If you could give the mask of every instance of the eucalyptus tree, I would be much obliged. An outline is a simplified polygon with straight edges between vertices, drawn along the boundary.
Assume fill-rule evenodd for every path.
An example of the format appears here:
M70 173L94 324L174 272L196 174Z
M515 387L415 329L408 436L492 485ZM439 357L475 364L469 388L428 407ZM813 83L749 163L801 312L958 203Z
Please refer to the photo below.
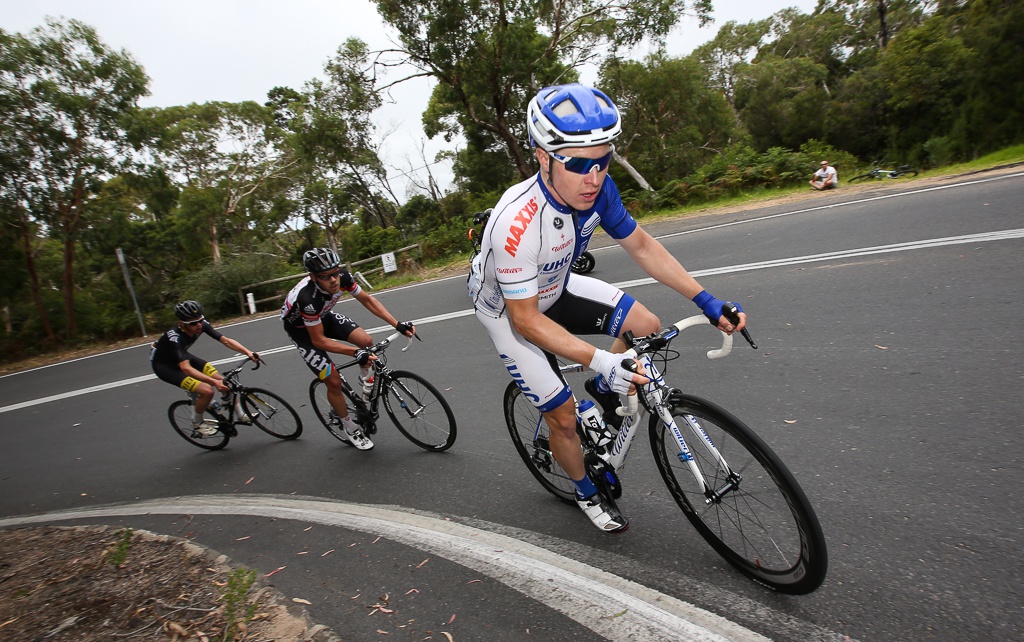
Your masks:
M710 20L711 0L512 0L374 0L384 21L398 31L399 48L380 53L379 64L411 67L414 71L396 82L423 75L437 80L424 121L427 134L466 135L466 139L477 146L466 151L481 154L505 153L522 179L534 173L524 124L527 100L542 86L575 80L579 67L597 61L607 53L629 48L647 39L658 43L684 15L693 14L704 23Z
M3 136L12 136L28 144L4 145L4 153L16 156L4 162L19 168L20 183L14 193L8 181L2 183L6 198L13 200L39 226L61 242L63 266L61 284L64 306L66 335L73 338L78 332L75 310L75 253L78 234L89 225L86 206L104 180L115 172L128 143L122 119L147 92L148 78L143 69L128 53L107 48L94 29L76 20L50 21L26 35L4 33L0 55L0 102L3 106Z
M250 207L257 192L278 179L288 176L296 161L282 142L282 133L274 120L274 111L253 101L237 103L216 102L140 110L135 116L134 129L137 145L147 148L182 191L177 214L182 224L183 237L196 253L202 250L193 244L198 234L214 263L220 263L222 256L221 242L231 231L242 233L252 225L248 217L257 215Z
M616 142L616 151L626 156L639 173L660 186L671 180L685 177L720 153L739 135L736 117L722 93L706 84L703 68L695 57L675 58L657 52L640 61L610 59L601 67L600 84L614 95L622 114L624 135Z
M332 247L336 247L338 231L347 223L363 220L368 226L392 227L398 211L398 200L387 178L387 170L380 157L381 139L371 117L383 100L375 87L365 43L355 38L349 38L324 67L324 77L309 80L300 92L286 87L270 91L268 105L274 109L275 116L290 133L289 143L301 167L294 184L300 211L308 222L322 226Z

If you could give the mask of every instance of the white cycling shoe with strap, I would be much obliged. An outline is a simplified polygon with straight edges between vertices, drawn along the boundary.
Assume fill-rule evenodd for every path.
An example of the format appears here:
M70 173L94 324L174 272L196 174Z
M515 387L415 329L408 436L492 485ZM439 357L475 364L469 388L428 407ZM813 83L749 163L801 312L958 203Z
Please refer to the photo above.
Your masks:
M623 516L614 504L603 499L599 493L587 499L576 498L576 503L596 527L605 532L620 533L628 529L628 519Z

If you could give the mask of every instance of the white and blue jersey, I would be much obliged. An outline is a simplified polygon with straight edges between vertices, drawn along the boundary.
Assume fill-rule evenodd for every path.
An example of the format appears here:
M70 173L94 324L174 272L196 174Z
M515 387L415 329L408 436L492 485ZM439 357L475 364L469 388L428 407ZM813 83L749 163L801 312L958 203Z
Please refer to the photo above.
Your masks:
M605 282L570 272L572 263L588 246L593 234L599 226L613 239L624 239L634 232L638 225L625 209L616 186L610 176L606 177L592 208L584 211L577 211L560 203L550 194L539 175L508 189L494 208L481 237L481 251L474 259L468 284L477 317L488 332L503 362L526 396L543 412L556 408L573 396L571 390L554 367L552 357L516 333L507 317L506 300L537 298L539 310L574 334L607 334L616 338L635 299Z

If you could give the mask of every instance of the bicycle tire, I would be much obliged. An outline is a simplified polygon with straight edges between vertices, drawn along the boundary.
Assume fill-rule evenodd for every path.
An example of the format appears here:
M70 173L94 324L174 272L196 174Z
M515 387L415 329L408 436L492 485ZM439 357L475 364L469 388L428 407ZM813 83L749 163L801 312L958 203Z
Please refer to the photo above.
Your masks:
M826 542L819 522L806 496L790 472L775 453L745 424L717 405L694 396L676 393L672 397L672 416L680 418L687 416L695 418L733 470L741 475L739 486L723 495L719 501L708 502L679 453L676 443L658 417L652 416L650 426L651 445L658 468L672 496L696 530L722 557L743 574L781 593L806 594L818 588L826 577L828 564ZM724 489L727 480L717 461L699 438L688 441L693 458L715 490ZM690 436L684 419L677 425Z
M179 435L193 445L208 450L218 450L224 448L230 440L230 436L219 429L212 435L204 435L193 428L192 421L194 414L193 404L186 400L179 400L169 405L168 414L171 424Z
M409 371L395 371L390 373L382 384L381 394L385 410L399 431L414 444L428 451L439 452L447 450L454 444L457 436L457 427L454 415L449 405L441 393L423 377Z
M584 251L573 263L571 266L571 271L580 274L586 274L592 271L596 265L596 261L590 252Z
M901 170L897 172L894 178L908 177L916 177L920 173L916 170Z
M346 445L352 446L346 435L338 417L334 412L327 398L327 388L325 383L318 379L313 379L309 388L310 402L317 417L330 434ZM359 412L349 392L343 389L346 397L346 407L350 417L359 418Z
M575 483L555 460L549 445L549 427L536 407L523 396L520 389L513 380L506 388L503 399L503 410L507 428L517 451L531 473L546 490L563 502L576 505Z
M294 440L302 434L303 428L301 419L289 403L275 393L259 388L246 388L241 397L242 407L252 420L255 425L268 434L281 440Z
M876 179L880 179L881 175L874 173L867 173L848 179L848 183L864 182L870 179L874 180Z

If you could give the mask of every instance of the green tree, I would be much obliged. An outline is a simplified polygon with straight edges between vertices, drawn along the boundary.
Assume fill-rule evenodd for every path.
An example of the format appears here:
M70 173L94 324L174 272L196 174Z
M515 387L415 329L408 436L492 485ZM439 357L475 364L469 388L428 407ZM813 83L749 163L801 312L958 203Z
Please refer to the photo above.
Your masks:
M135 142L152 150L163 168L182 187L181 208L183 231L187 239L194 239L199 230L215 264L222 259L221 243L226 233L240 233L250 227L249 217L256 215L251 207L259 192L277 180L288 177L296 162L282 143L282 132L275 122L273 110L251 100L238 103L213 102L142 110L134 117L133 130Z
M0 100L5 108L3 133L31 142L16 149L30 156L19 159L19 166L30 168L20 189L28 213L61 242L63 254L62 292L64 301L66 335L71 339L77 335L74 268L77 235L89 224L84 207L103 181L115 171L119 153L127 148L126 133L121 123L125 113L135 108L139 98L147 94L148 77L128 53L111 51L100 39L94 29L78 21L49 21L26 36L2 34L4 47L0 53Z
M300 211L309 222L323 226L331 246L338 248L336 236L343 224L364 218L368 225L387 227L393 225L398 209L398 201L387 179L386 169L380 158L376 128L371 119L372 113L382 105L381 95L374 89L374 80L368 71L367 48L362 41L352 38L344 43L325 67L325 79L312 79L300 93L287 88L277 88L271 92L271 103L278 117L292 134L289 143L301 165L295 185L300 203Z
M625 135L616 144L616 151L626 157L639 173L654 183L659 184L688 175L724 149L737 134L737 121L723 95L705 85L703 70L696 57L671 58L657 52L641 62L610 58L601 68L600 84L614 95L622 116Z
M523 179L533 173L524 126L526 102L542 86L575 79L574 69L597 59L605 50L631 47L646 39L661 41L681 17L692 10L703 22L709 20L710 0L625 0L582 0L573 3L491 0L375 0L383 20L398 31L401 47L393 52L398 58L383 64L406 64L417 70L408 77L428 76L438 80L424 119L428 133L463 134L482 155L502 149ZM482 163L463 161L467 167L476 168Z

